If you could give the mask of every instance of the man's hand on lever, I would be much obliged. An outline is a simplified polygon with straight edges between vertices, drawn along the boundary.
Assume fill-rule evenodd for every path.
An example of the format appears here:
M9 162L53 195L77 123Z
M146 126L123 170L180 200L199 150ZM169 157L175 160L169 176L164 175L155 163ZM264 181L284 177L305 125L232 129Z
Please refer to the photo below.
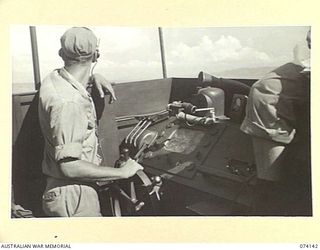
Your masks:
M102 186L107 185L111 183L116 180L121 179L127 179L135 175L139 170L143 170L143 167L138 163L130 158L128 160L124 161L121 162L120 166L115 168L111 168L114 172L115 170L119 173L118 177L113 179L113 178L109 180L102 180L96 181L96 183L98 186Z
M96 73L92 75L92 84L95 85L102 99L105 95L105 92L110 93L110 103L114 103L113 102L118 99L116 98L114 90L111 83L105 79L102 75Z
M123 172L123 177L125 178L129 178L135 175L137 171L142 170L143 170L143 167L138 163L134 160L130 158L122 163L121 162L120 168Z

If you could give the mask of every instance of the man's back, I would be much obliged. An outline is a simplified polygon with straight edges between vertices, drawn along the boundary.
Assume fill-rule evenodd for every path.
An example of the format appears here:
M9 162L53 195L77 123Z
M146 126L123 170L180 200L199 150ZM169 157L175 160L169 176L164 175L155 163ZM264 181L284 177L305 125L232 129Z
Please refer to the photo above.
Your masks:
M97 138L96 131L95 113L91 98L84 88L80 85L63 69L54 71L48 76L44 80L40 89L39 106L39 116L41 128L45 139L45 151L43 165L42 163L43 170L46 175L58 178L64 178L59 169L58 162L65 157L74 157L94 163L99 164L99 159L97 155Z

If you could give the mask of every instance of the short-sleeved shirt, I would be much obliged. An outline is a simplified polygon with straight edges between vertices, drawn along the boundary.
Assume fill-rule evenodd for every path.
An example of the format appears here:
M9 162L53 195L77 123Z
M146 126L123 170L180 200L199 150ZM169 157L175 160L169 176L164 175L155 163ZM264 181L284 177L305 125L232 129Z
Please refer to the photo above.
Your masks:
M59 162L64 159L69 158L83 160L100 165L100 158L98 154L98 144L96 114L92 98L83 85L79 82L63 68L55 70L44 79L41 85L39 99L39 119L41 128L45 141L44 158L42 164L43 173L51 177L62 179L64 178L59 166Z
M309 80L302 73L303 67L293 63L288 63L274 70L258 81L252 86L248 99L246 110L246 116L241 126L241 130L250 135L259 137L286 144L291 142L295 135L299 120L309 118L301 117L301 107L308 107L305 105L308 101L309 85ZM305 114L309 111L305 110Z

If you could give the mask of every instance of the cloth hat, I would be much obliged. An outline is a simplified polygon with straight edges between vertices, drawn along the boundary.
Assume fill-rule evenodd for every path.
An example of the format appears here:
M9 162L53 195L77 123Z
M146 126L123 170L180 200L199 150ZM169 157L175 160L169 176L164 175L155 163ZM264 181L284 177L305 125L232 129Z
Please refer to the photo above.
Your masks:
M294 48L293 52L294 56L294 58L293 63L299 65L303 67L303 70L300 72L303 74L310 73L311 69L310 54L310 50L305 44L301 45L302 44L297 44Z
M67 30L63 35L60 40L61 44L61 49L59 50L59 54L65 61L67 60L78 61L76 62L86 61L92 58L93 54L97 51L97 38L91 30L87 28L83 27L74 27Z

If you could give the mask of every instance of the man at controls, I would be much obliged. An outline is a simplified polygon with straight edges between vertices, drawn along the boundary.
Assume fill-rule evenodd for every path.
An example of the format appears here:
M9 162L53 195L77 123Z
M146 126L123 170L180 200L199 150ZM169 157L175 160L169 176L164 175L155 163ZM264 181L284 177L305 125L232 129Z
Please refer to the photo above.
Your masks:
M144 168L131 158L117 169L112 166L99 166L101 159L99 153L99 146L97 134L97 126L95 109L92 98L86 89L92 77L90 72L93 62L97 61L98 53L97 46L97 39L93 32L87 28L81 27L73 27L65 32L61 38L61 47L59 54L64 62L64 67L53 71L43 80L40 90L39 107L39 120L45 143L44 158L42 164L43 173L47 176L47 185L43 197L43 208L46 216L67 217L77 216L82 217L92 217L101 216L98 195L94 187L95 182L128 178L135 175L137 171Z
M310 55L308 50L311 46L309 30L307 37L308 48L304 50L298 46L294 49L295 61L283 65L270 72L252 86L247 103L246 116L241 126L241 130L252 136L255 157L257 168L257 180L255 206L255 215L307 215L311 213L311 188L310 165L310 116L310 91Z

